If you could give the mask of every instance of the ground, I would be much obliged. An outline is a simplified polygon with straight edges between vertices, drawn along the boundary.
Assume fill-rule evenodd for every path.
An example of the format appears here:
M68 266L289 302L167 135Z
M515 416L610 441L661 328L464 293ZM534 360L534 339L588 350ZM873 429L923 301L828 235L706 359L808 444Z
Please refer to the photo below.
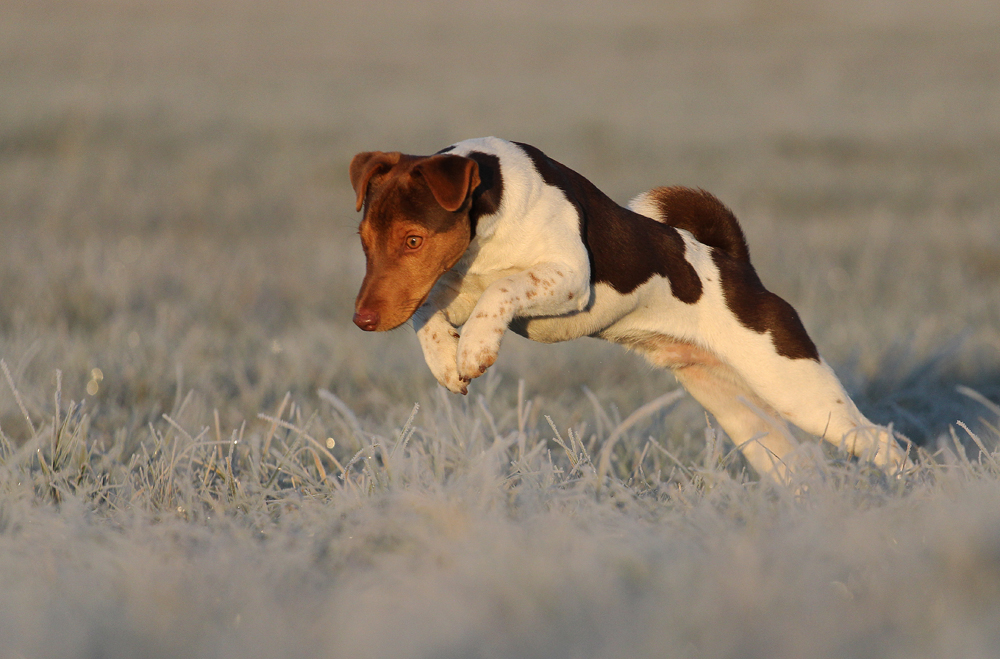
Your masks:
M1000 639L1000 158L1000 11L993 2L775 3L431 2L163 2L12 0L0 15L0 432L0 657L636 657L993 657ZM346 166L355 152L375 149L427 154L460 139L491 134L530 143L584 174L621 203L654 185L688 185L711 190L740 216L762 281L796 307L817 344L865 413L919 443L921 467L907 478L891 478L802 438L816 465L785 490L757 481L714 425L668 374L595 339L542 347L507 333L498 363L461 398L436 386L410 328L372 336L352 326L352 304L364 269ZM611 469L603 478L594 465L612 437Z

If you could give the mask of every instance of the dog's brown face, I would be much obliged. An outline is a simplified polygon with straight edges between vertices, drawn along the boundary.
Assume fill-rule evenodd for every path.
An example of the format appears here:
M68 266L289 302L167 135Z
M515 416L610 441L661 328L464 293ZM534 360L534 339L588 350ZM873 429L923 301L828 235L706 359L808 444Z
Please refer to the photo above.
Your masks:
M457 262L469 245L471 238L469 215L472 192L479 183L478 166L473 159L448 154L423 157L404 155L399 153L366 152L355 155L350 166L351 183L357 195L357 210L365 209L359 232L366 257L366 273L356 300L354 322L365 331L383 331L393 329L406 321L426 299L436 280Z

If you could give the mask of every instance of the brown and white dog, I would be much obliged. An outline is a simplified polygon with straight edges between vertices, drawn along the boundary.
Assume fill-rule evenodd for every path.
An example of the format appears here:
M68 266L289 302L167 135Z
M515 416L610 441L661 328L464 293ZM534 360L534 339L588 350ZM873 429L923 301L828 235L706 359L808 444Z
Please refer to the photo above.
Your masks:
M623 209L579 174L532 147L491 137L461 141L429 157L377 152L360 153L351 161L350 174L359 210L365 209L359 231L368 266L355 306L354 322L367 332L393 329L412 318L427 363L437 380L452 392L465 394L469 383L494 363L506 328L546 344L586 336L600 337L641 353L653 364L671 369L683 387L709 411L757 471L787 482L794 448L784 423L789 422L891 472L909 466L907 455L886 429L875 426L862 415L813 344L792 306L764 288L750 262L744 235L734 215L710 193L679 187L661 187L640 195Z

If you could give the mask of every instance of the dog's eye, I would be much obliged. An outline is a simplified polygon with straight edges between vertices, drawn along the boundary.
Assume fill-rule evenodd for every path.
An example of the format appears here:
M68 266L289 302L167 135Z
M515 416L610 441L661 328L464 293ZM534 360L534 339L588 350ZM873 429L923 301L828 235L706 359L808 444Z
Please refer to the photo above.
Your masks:
M422 239L420 236L413 235L406 237L405 243L408 249L415 249L419 247L422 243Z

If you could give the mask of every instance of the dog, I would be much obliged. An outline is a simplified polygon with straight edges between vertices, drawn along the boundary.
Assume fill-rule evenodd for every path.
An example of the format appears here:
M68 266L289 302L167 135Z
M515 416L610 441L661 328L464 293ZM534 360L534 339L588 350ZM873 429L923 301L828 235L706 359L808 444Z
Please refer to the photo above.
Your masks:
M412 318L426 362L438 382L452 392L466 394L470 382L494 364L506 329L546 344L590 335L617 343L672 371L681 385L712 414L757 473L787 484L796 458L787 422L874 463L884 471L899 473L912 464L889 430L873 425L857 408L828 364L822 359L792 306L763 286L750 261L745 235L733 213L709 192L681 187L659 187L635 197L626 208L618 205L584 177L530 145L489 137L461 141L427 157L373 151L356 154L349 167L358 211L364 211L359 229L367 269L357 298L353 320L364 331L386 331Z

